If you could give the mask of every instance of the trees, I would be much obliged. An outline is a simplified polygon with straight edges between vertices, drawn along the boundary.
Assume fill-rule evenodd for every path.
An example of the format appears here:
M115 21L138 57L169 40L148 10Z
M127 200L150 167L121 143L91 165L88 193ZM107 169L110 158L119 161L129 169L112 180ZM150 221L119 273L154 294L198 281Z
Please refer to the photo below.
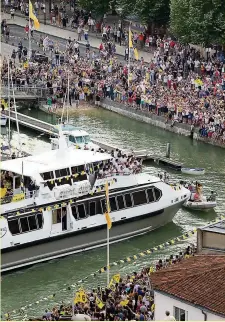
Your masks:
M170 24L172 33L178 37L181 41L194 43L203 45L207 47L210 43L211 44L221 43L223 38L225 34L225 1L217 0L171 0L170 9Z
M120 0L119 4L123 10L123 15L129 15L133 14L139 18L141 23L148 25L152 23L156 23L161 25L167 23L169 20L170 9L169 4L169 0Z
M80 7L83 9L87 10L89 12L91 11L94 16L99 17L103 17L105 13L107 13L110 9L110 0L78 0L79 6Z

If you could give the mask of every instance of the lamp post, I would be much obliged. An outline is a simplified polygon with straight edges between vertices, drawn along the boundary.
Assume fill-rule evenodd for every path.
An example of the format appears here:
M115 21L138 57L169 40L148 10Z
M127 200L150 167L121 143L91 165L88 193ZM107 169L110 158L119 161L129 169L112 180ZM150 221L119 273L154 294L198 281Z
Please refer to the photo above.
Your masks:
M46 0L45 0L45 4L44 13L44 23L46 26ZM49 15L50 13L52 11L49 11Z

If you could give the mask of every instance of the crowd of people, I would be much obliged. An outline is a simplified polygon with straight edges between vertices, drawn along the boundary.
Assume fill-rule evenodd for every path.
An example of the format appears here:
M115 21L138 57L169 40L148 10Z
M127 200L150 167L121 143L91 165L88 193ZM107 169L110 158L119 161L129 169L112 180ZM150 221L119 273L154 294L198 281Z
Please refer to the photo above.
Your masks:
M123 277L116 273L116 279L112 278L107 288L98 287L90 291L81 290L84 295L84 301L73 304L66 305L64 301L60 305L50 309L46 309L41 319L34 319L37 320L51 320L55 321L60 320L71 320L72 315L78 316L72 320L83 320L102 321L106 320L111 321L125 321L129 320L144 321L150 321L154 320L154 311L155 307L154 302L154 286L151 282L151 274L159 270L164 269L170 265L175 265L182 260L194 255L196 251L195 246L188 246L185 251L164 260L159 260L152 266L143 268L139 273L135 272ZM165 313L165 320L175 320L175 318L166 311ZM166 304L164 308L166 310Z
M111 151L112 160L111 160L100 165L98 175L99 178L103 178L116 175L125 175L136 174L142 171L142 160L141 158L137 158L133 155L128 155L124 153L123 153L118 149ZM107 150L105 151L99 148L99 152L107 152Z
M13 52L10 64L12 69L14 83L18 86L31 86L47 88L49 92L47 101L50 109L62 107L67 90L67 81L69 76L69 104L79 106L79 102L85 100L98 104L101 98L107 98L125 105L129 108L137 109L165 116L167 122L172 121L173 125L177 122L190 124L199 128L199 135L205 137L225 143L225 77L224 64L225 60L223 51L216 52L207 48L206 57L201 56L199 51L189 46L184 46L169 38L145 36L150 46L157 45L150 62L146 63L142 57L137 61L134 56L134 50L125 47L124 61L116 57L116 42L120 39L114 34L108 33L108 29L102 26L106 34L105 41L101 43L99 49L92 49L86 33L86 49L83 55L80 51L80 45L77 39L68 39L63 49L48 36L41 36L38 40L40 48L50 56L48 62L36 63L31 63L18 69L15 64L15 54L20 60L27 57L27 50L20 41L17 53ZM3 65L2 77L3 83L7 80L7 66L6 61ZM85 18L79 13L79 19L83 19L83 24L89 25L90 16L86 14ZM133 43L138 42L133 32ZM130 60L127 60L130 53Z

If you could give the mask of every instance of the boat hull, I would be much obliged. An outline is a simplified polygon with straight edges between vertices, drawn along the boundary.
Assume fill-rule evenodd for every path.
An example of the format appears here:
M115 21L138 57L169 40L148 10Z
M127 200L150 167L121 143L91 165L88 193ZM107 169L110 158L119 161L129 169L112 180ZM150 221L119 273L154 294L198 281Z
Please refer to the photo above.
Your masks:
M42 262L54 259L89 250L104 246L106 245L106 225L98 227L94 227L87 230L69 233L68 232L62 235L56 237L52 237L42 240L23 245L15 246L2 251L1 262L1 272L4 273ZM174 216L181 207L183 203L183 201L164 209L132 218L133 219L124 219L118 222L113 223L110 232L110 242L111 244L147 233L164 225L172 221Z
M184 174L193 175L203 175L205 174L205 170L203 169L186 168L185 168L181 168L181 172Z
M201 202L192 202L188 201L182 205L186 208L193 210L197 210L206 211L214 208L218 205L217 204L216 202L209 202L211 201L207 202L208 201L204 202L205 201Z

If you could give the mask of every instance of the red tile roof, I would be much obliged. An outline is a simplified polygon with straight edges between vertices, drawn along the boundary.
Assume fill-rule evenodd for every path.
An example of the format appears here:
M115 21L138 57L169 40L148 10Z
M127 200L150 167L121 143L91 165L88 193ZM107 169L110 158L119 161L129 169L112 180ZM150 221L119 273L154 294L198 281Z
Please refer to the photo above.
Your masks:
M152 284L154 289L165 292L190 303L201 306L211 311L225 316L225 255L195 255L195 256L185 259L180 262L158 271L151 275Z

